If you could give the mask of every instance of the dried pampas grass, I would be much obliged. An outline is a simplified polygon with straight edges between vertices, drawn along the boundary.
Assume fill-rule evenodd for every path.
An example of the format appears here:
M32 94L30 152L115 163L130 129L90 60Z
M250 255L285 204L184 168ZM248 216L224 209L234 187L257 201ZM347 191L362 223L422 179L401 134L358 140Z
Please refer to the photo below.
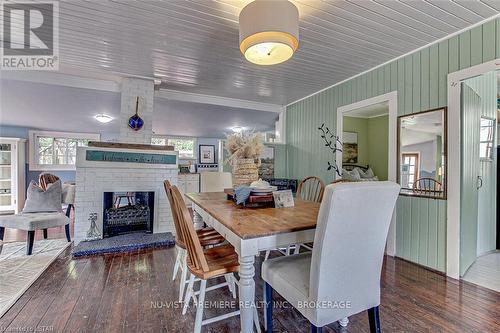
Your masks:
M228 159L229 163L236 159L259 159L263 151L264 147L262 140L262 133L247 132L243 132L239 134L238 133L227 135L227 139L226 148L230 155Z

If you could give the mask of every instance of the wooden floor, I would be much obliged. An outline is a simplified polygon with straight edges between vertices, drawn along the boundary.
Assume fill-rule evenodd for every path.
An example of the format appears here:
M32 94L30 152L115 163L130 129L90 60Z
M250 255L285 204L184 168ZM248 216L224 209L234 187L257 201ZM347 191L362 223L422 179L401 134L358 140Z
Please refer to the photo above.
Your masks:
M182 316L180 308L175 308L178 286L171 278L175 252L173 248L137 251L132 253L101 256L72 260L69 249L57 259L0 320L0 331L10 332L48 331L53 332L189 332L193 330L194 314L192 308L186 316ZM468 283L459 283L410 263L398 259L386 258L382 274L382 292L381 319L383 332L500 332L500 294ZM293 308L287 306L274 309L274 332L308 332L309 326L305 319ZM349 326L344 330L336 323L325 328L324 332L369 332L367 315L363 313L351 317ZM235 317L225 321L206 326L203 332L239 332L239 318ZM221 289L207 294L208 300L233 301L227 289ZM213 308L206 311L209 316L217 315L230 310L221 308ZM257 298L262 299L262 280L257 279ZM262 256L255 262L258 275Z

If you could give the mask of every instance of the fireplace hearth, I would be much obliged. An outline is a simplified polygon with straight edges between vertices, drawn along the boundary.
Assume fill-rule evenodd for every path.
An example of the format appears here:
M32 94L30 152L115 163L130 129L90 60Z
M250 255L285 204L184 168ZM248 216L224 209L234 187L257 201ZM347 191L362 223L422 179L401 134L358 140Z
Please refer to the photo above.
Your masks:
M154 207L154 192L104 192L103 197L103 237L111 237L117 235L136 232L142 232L153 233Z

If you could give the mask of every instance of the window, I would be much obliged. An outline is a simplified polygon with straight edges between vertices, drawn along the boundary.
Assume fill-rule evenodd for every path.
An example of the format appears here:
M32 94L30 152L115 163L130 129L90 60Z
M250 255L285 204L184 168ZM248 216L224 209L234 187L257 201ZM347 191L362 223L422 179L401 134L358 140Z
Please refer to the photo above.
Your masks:
M402 156L403 161L402 166L402 173L403 179L406 178L405 184L402 184L403 187L409 188L413 188L413 185L418 177L419 173L418 171L419 159L419 155L414 153L403 153Z
M195 153L196 139L194 138L180 138L166 137L154 136L151 140L151 145L167 145L174 146L174 150L179 152L179 159L196 159Z
M156 137L152 137L151 142L152 145L165 145L167 144L167 140L166 138Z
M74 133L46 132L30 131L29 137L30 145L30 170L70 170L75 168L77 147L87 146L89 141L96 141L100 140L100 135L96 134Z
M492 160L493 147L494 139L494 132L495 120L481 117L480 132L480 158L484 160Z

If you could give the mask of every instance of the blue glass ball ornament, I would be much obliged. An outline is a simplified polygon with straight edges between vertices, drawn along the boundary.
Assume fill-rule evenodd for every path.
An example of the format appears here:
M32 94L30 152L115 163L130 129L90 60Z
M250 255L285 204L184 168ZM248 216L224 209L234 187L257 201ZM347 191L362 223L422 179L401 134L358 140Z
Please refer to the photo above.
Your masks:
M137 131L141 129L143 127L144 123L143 119L138 115L138 109L139 97L137 97L136 100L136 111L134 115L129 118L128 125L132 130Z
M143 119L137 114L134 115L129 118L129 119L128 123L129 127L135 131L137 131L141 129L143 127L144 123Z

